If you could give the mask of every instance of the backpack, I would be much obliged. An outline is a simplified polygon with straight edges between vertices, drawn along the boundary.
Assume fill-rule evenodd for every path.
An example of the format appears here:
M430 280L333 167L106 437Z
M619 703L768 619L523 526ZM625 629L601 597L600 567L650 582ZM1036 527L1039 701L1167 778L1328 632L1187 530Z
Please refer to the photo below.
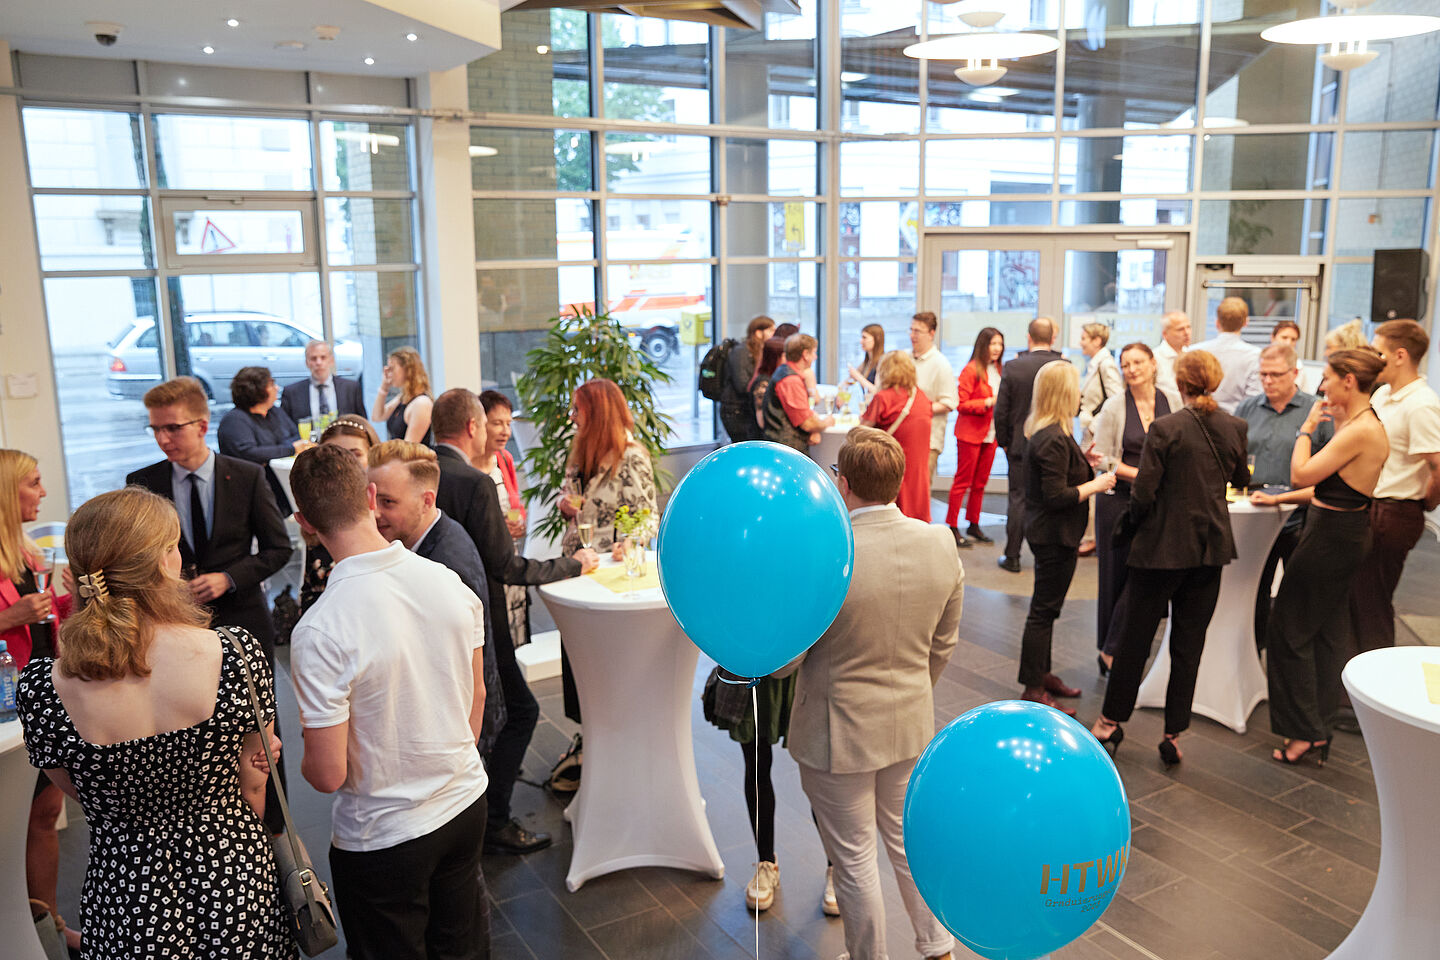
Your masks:
M727 360L731 350L738 346L738 341L728 338L710 349L703 358L698 369L698 389L703 396L717 402L722 398Z

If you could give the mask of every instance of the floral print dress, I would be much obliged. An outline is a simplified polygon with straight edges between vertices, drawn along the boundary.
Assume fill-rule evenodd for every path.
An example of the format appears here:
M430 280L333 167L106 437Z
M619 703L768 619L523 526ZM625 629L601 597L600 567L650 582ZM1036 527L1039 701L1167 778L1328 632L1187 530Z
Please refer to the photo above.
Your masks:
M566 468L565 488L582 494L586 497L587 511L594 511L594 539L591 547L602 554L610 550L616 540L615 515L620 505L628 506L632 513L648 508L654 516L658 514L657 493L649 451L638 442L631 441L626 447L620 464L612 474L602 473L583 482L574 464ZM568 526L562 542L562 555L569 556L582 546L578 530L573 519Z

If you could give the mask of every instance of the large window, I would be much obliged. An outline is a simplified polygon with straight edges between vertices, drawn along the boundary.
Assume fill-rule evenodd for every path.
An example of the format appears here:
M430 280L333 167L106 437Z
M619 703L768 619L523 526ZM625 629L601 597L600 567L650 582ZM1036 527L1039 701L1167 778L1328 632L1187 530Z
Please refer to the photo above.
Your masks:
M306 378L304 347L311 338L333 339L339 375L377 386L386 353L397 345L418 343L412 127L404 122L171 112L156 114L147 126L134 112L26 106L24 123L72 505L121 484L126 473L158 458L140 399L148 388L173 375L197 376L212 401L212 430L230 406L230 382L243 365L267 366L281 386Z

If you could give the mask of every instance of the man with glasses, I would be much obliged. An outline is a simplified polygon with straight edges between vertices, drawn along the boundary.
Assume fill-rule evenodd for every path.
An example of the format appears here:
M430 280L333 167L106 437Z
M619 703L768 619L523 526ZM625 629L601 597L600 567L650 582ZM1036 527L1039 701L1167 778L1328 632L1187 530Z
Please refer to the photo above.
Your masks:
M355 381L335 376L335 361L332 345L325 340L310 340L305 349L305 361L311 377L286 386L283 391L280 406L295 422L316 416L352 414L363 418L367 416L360 384Z
M182 570L194 598L213 613L213 625L243 627L260 641L273 671L274 630L262 582L282 569L293 553L283 518L260 464L216 454L206 443L210 412L203 386L193 377L180 377L151 388L142 398L150 418L148 427L166 459L129 474L125 483L139 485L173 501L180 521ZM266 823L273 834L284 830L273 788L267 784Z
M1299 364L1295 350L1286 343L1274 343L1261 350L1258 367L1262 393L1242 400L1234 413L1248 424L1247 452L1254 460L1251 486L1290 486L1290 462L1297 434L1317 398L1298 389ZM1273 583L1279 562L1288 560L1298 544L1307 508L1301 506L1291 513L1272 547L1260 579L1255 605L1254 623L1257 649L1265 649L1265 629L1270 613ZM1333 423L1327 419L1316 429L1311 448L1317 450L1333 436Z

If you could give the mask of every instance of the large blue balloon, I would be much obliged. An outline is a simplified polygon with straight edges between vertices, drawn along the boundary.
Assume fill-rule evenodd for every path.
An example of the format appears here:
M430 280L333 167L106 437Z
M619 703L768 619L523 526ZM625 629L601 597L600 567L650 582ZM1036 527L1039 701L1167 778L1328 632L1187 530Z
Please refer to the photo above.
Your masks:
M939 920L972 951L992 960L1034 960L1075 940L1100 917L1116 893L1128 856L1132 826L1124 787L1110 757L1086 728L1054 708L1026 701L1002 701L979 706L952 721L931 742L912 771L904 807L904 846L918 890Z
M729 445L712 452L691 469L672 494L660 524L656 544L660 581L670 609L690 639L728 671L743 677L762 677L781 667L813 645L834 620L846 596L853 566L853 537L847 509L834 484L810 458L776 443L756 441Z

